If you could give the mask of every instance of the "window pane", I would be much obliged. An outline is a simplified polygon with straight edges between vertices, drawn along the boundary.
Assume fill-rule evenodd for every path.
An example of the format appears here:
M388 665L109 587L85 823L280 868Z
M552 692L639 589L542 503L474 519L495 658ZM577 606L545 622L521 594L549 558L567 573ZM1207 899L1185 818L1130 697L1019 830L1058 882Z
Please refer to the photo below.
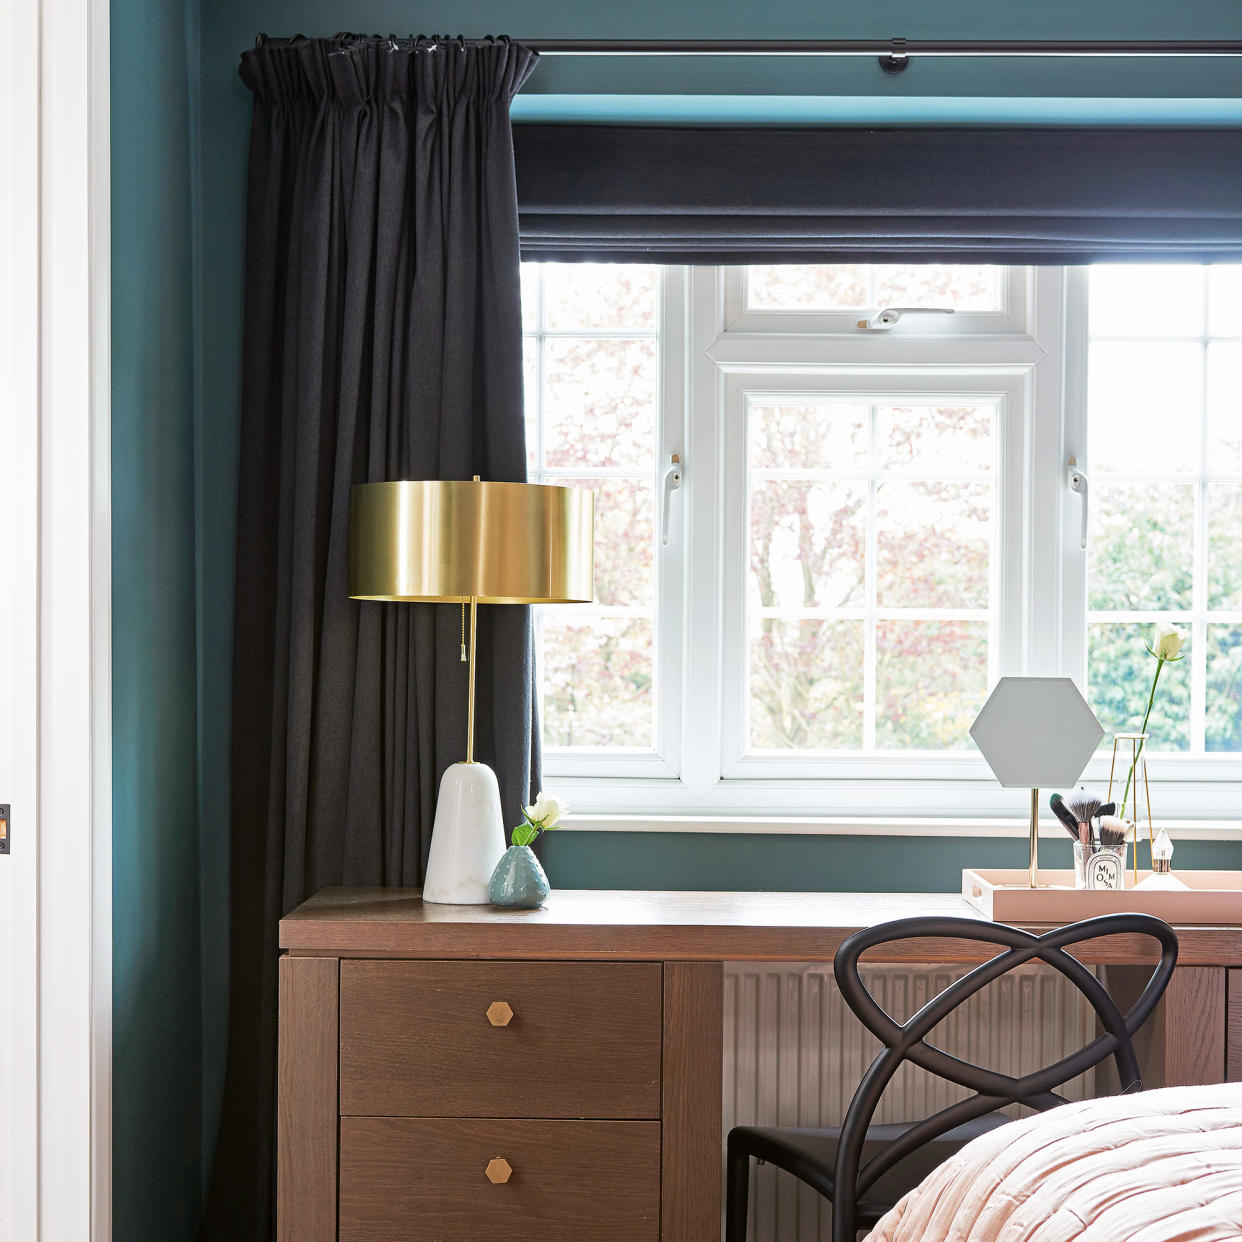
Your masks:
M876 747L883 749L958 749L967 746L969 728L987 696L988 657L988 627L986 622L930 621L882 621L877 624Z
M931 400L918 404L862 406L830 403L751 407L748 624L753 678L764 677L764 686L751 685L751 744L767 748L852 746L866 749L911 747L940 749L960 744L987 685L994 521L995 402L961 406ZM833 456L818 455L814 438L807 449L813 466L858 472L854 478L797 477L798 458L784 449L813 427L843 447ZM819 661L819 644L843 631L855 636L862 670ZM834 729L851 739L842 743L812 711L830 689L833 703L862 694L860 716L852 709ZM956 660L971 665L965 678L955 664L944 672L944 651L960 645ZM905 681L931 687L924 707L905 692ZM881 609L919 610L907 620L876 617ZM978 619L943 614L969 609ZM944 695L932 683L945 680ZM889 695L888 715L880 699Z
M1242 610L1242 486L1234 484L1209 484L1207 488L1208 522L1207 581L1208 609Z
M764 310L816 310L842 308L866 308L869 304L869 284L866 266L859 264L803 265L753 266L748 269L747 286L747 301L749 308Z
M1200 336L1203 330L1204 268L1200 266L1102 264L1091 268L1089 297L1090 331L1093 336Z
M654 577L654 529L655 509L654 488L650 479L549 478L543 479L545 483L591 489L595 495L595 604L605 607L626 606L652 607L655 600Z
M1208 425L1207 462L1210 472L1242 472L1242 342L1210 342L1207 354L1207 407Z
M1215 335L1242 336L1242 265L1230 265L1222 264L1209 267L1209 329Z
M1232 624L1207 626L1206 750L1211 751L1242 751L1242 626Z
M551 331L628 329L653 330L658 326L658 268L652 265L576 263L558 264L543 264L545 327Z
M830 404L750 405L749 412L750 459L753 468L772 469L853 471L866 469L868 455L868 405Z
M653 639L651 622L644 618L594 618L583 621L556 620L556 610L541 610L542 636L541 681L542 736L548 747L651 747L653 743L653 706L652 695Z
M544 343L544 426L545 466L559 470L581 467L643 467L653 463L657 388L657 343L651 339L548 338Z
M1167 342L1092 342L1089 354L1089 429L1090 457L1094 468L1129 473L1171 473L1194 470L1199 462L1202 413L1202 346L1197 343Z
M752 620L750 637L749 730L751 746L764 749L832 749L857 748L862 745L863 705L863 625L859 622L809 620L793 621L765 617Z
M1100 610L1147 610L1190 609L1192 601L1194 530L1194 488L1192 484L1120 484L1097 481L1091 497L1091 532L1088 547L1089 608Z
M1184 660L1164 666L1149 728L1154 749L1230 750L1235 706L1227 644L1237 626L1230 615L1242 610L1242 485L1233 480L1242 472L1242 339L1242 266L1176 266L1136 264L1093 268L1089 286L1091 331L1099 338L1090 342L1088 432L1092 473L1091 538L1088 555L1088 669L1093 707L1110 731L1132 732L1140 729L1156 664L1143 648L1152 638L1154 616L1176 622L1190 637ZM1180 475L1175 484L1160 476Z
M661 269L653 265L523 264L524 366L528 468L531 481L588 488L595 494L595 600L591 606L536 608L543 744L548 748L616 748L650 750L655 742L654 644L658 565L655 546L658 498L655 480L659 403Z
M836 608L862 605L864 601L867 492L865 483L848 481L769 480L758 484L752 491L750 564L752 601L763 608Z
M749 309L800 311L852 309L875 309L886 305L951 307L963 311L985 311L998 309L1002 269L984 265L889 265L837 264L825 265L750 266L747 278L747 301Z
M991 487L985 484L923 482L884 482L877 487L876 520L877 605L883 607L938 608L987 608L989 594Z
M525 337L523 343L524 399L525 433L528 473L537 470L539 462L539 439L540 399L538 366L539 344L536 337Z
M521 313L523 329L527 333L535 331L539 328L539 301L541 264L523 263L520 267Z
M887 305L951 307L961 311L985 311L999 308L999 269L989 266L952 266L931 264L881 265L875 268L875 284L874 305L879 308Z
M955 474L986 472L992 469L995 450L992 433L995 407L992 403L965 407L927 406L880 407L877 411L877 439L880 465L887 469L916 471L920 473Z
M1092 622L1088 628L1088 660L1089 702L1107 732L1101 748L1111 749L1113 734L1140 731L1157 664L1145 648L1152 640L1153 626L1145 623L1115 622ZM1148 729L1151 747L1156 750L1187 750L1189 745L1190 659L1164 665Z

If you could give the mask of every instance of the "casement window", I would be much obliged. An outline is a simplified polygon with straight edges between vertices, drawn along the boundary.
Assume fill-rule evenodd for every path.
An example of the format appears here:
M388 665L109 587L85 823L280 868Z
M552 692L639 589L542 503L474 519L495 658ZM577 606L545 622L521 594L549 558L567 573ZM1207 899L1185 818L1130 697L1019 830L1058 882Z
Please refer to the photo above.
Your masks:
M1088 776L1106 778L1112 733L1137 728L1154 665L1141 646L1158 620L1187 628L1190 657L1164 673L1150 760L1165 820L1230 816L1242 781L1242 268L1127 265L1075 269L929 265L702 267L548 263L523 266L530 478L590 486L597 494L596 603L538 611L544 771L586 814L815 823L989 818L1017 813L970 743L967 729L996 678L1009 672L1074 676L1109 731Z

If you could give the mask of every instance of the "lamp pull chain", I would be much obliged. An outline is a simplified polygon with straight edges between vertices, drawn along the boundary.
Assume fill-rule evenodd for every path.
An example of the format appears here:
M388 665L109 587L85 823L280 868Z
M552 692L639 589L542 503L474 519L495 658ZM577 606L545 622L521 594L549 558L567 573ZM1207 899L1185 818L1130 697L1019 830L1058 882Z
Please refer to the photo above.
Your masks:
M460 662L467 662L466 631L466 601L464 596L461 603L461 628L460 651Z

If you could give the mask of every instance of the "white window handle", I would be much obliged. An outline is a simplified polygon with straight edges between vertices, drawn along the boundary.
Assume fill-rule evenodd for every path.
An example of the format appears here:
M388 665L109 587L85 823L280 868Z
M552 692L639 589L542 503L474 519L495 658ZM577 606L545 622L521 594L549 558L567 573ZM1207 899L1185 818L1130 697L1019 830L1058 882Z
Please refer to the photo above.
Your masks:
M672 497L674 493L681 488L683 477L683 472L680 453L674 452L671 456L671 463L664 476L663 483L662 508L662 546L667 546L669 542Z
M897 324L903 316L912 314L949 315L955 314L955 309L944 307L886 307L879 310L869 318L858 320L856 325L861 329L871 331L887 331Z
M1087 546L1089 515L1089 485L1088 478L1085 472L1078 467L1076 456L1070 456L1067 463L1067 478L1070 489L1081 496L1081 525L1080 548L1085 551Z

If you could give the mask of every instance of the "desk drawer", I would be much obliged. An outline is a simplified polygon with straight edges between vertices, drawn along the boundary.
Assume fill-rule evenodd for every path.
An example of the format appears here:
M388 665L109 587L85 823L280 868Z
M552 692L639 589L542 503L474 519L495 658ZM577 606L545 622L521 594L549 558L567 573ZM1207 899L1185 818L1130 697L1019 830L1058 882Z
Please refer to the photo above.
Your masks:
M361 1116L652 1119L660 1116L662 1021L662 966L658 963L558 963L342 961L340 977L340 1113Z
M341 1119L339 1242L582 1242L656 1242L659 1236L660 1130L658 1123L345 1117ZM493 1166L494 1183L487 1174L489 1163L502 1160L510 1167Z

